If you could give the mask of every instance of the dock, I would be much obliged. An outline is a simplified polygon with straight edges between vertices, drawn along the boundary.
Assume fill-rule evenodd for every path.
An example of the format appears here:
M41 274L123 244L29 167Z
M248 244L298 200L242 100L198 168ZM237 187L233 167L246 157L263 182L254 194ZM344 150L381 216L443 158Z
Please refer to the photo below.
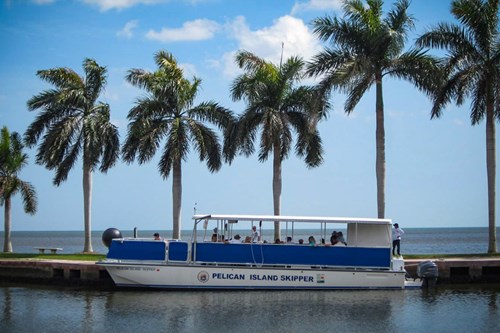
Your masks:
M76 286L109 287L113 287L114 283L105 269L97 265L92 261L59 260L39 259L0 259L0 281L33 283L40 284L46 284Z
M105 269L90 261L55 260L41 259L0 259L0 281L36 283L41 284L48 284L110 288L114 287L113 281ZM405 267L410 277L417 277L417 267L420 262L431 260L437 264L439 272L438 284L465 283L500 283L500 257L481 258L457 258L435 259L405 259Z
M500 283L500 257L490 257L488 258L478 257L476 258L453 258L431 259L405 259L405 268L411 277L416 277L417 276L416 272L418 264L425 261L432 261L437 264L439 274L438 283Z

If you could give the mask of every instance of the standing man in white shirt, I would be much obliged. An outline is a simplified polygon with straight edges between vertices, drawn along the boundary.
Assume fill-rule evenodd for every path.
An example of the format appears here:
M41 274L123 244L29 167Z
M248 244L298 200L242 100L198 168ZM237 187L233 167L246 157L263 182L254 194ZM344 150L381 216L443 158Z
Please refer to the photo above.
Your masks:
M257 230L256 226L253 226L252 228L251 241L252 243L256 243L256 242L260 241L260 235L258 231Z
M404 231L400 228L399 227L398 223L396 223L394 224L393 235L393 242L392 253L394 257L396 255L394 250L397 250L397 255L400 256L400 243L401 237L404 233Z

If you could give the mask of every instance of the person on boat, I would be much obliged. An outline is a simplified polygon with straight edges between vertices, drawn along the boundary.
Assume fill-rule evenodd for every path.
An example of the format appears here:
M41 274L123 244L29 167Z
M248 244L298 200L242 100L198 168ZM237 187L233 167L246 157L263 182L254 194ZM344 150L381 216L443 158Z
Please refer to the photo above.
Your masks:
M161 240L159 233L154 233L154 240Z
M332 246L336 246L339 243L338 234L335 230L332 234L331 239L330 237L330 242Z
M396 223L394 224L393 235L393 242L392 253L394 257L395 255L395 249L396 251L398 256L400 256L400 243L401 237L404 233L404 231L400 228L399 227L398 223Z
M282 242L278 237L275 241L275 244L282 244Z
M346 242L342 232L340 230L337 234L338 238L338 241L344 245L347 245L347 242Z
M242 243L251 243L252 241L252 240L251 236L246 236L244 242Z
M257 226L253 226L252 228L251 241L252 243L256 243L256 242L260 241L260 236L259 232L256 227Z
M287 244L291 244L292 242L292 237L291 236L287 236L286 241Z
M303 239L299 239L298 242L300 245L304 244L304 240Z
M231 243L239 243L243 242L241 240L241 236L238 234L237 234L231 239L232 240L228 242Z
M309 236L308 240L308 244L311 246L316 246L316 242L314 237L313 236Z

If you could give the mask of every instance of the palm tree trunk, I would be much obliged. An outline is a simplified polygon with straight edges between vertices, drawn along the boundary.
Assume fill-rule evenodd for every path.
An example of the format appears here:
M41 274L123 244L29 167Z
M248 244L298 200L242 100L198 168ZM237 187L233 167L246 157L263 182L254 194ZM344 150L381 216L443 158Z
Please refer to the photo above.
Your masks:
M84 238L85 236L84 244L84 248L83 252L93 252L91 237L91 217L92 195L92 174L90 166L89 166L84 163L83 178L84 207Z
M488 253L497 253L495 218L496 212L495 205L496 189L495 191L496 173L496 144L495 133L494 112L493 101L489 101L487 106L486 123L486 147L487 169L488 197L489 232Z
M282 181L282 172L281 153L280 144L275 142L273 152L273 192L274 214L276 216L281 215L281 203ZM274 240L281 239L280 234L280 225L279 221L275 221L274 226Z
M377 198L378 218L385 218L385 182L386 172L385 149L385 140L384 117L383 95L382 90L382 75L377 73L376 78L376 167L377 189Z
M173 232L172 239L181 239L181 231L180 233L181 223L180 216L181 210L182 188L182 176L181 161L174 161L173 166L173 178L172 189L173 211Z
M3 252L13 253L11 252L13 252L11 240L11 201L10 197L5 198L4 217L4 245Z

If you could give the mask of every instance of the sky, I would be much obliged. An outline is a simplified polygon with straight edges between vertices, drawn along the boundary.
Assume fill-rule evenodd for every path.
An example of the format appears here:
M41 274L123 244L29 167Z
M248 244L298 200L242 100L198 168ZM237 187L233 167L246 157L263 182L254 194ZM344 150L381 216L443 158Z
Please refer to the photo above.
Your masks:
M245 107L244 103L231 101L229 90L231 83L240 72L234 61L234 53L245 49L278 65L282 50L284 59L297 55L308 61L325 46L314 36L311 23L314 18L342 14L340 2L336 0L11 0L0 3L0 126L23 134L38 113L27 111L26 102L33 96L52 87L35 75L38 70L67 66L83 76L82 64L85 58L92 58L108 70L108 83L99 100L110 104L112 121L119 129L121 143L125 140L128 122L127 115L137 99L145 93L124 81L127 71L135 67L155 71L154 54L160 50L171 52L185 71L186 78L197 77L203 79L196 103L213 100L239 114ZM386 77L384 84L386 147L386 216L403 227L488 227L485 140L485 122L471 126L468 100L463 106L448 105L440 119L430 119L431 102L428 97L407 82ZM375 91L370 88L350 116L343 112L345 96L334 91L331 98L333 107L327 119L318 125L324 147L324 164L309 170L303 161L292 154L283 163L282 215L377 217L375 162ZM93 181L92 230L100 230L114 227L124 230L166 230L172 228L172 178L163 179L157 169L158 152L154 159L145 164L119 162L105 174L95 172ZM272 160L260 164L256 155L237 157L231 165L226 164L214 175L192 152L183 166L182 229L192 229L192 212L212 214L272 214ZM36 149L25 149L31 158L19 177L35 185L38 197L38 212L32 216L24 213L20 196L13 197L12 230L83 230L82 164L80 159L70 173L68 180L57 187L52 184L54 173L35 163ZM415 30L411 32L406 46L411 47L416 37L439 22L455 22L449 11L450 0L413 0L408 11L416 18ZM393 1L385 1L384 10L390 9Z

